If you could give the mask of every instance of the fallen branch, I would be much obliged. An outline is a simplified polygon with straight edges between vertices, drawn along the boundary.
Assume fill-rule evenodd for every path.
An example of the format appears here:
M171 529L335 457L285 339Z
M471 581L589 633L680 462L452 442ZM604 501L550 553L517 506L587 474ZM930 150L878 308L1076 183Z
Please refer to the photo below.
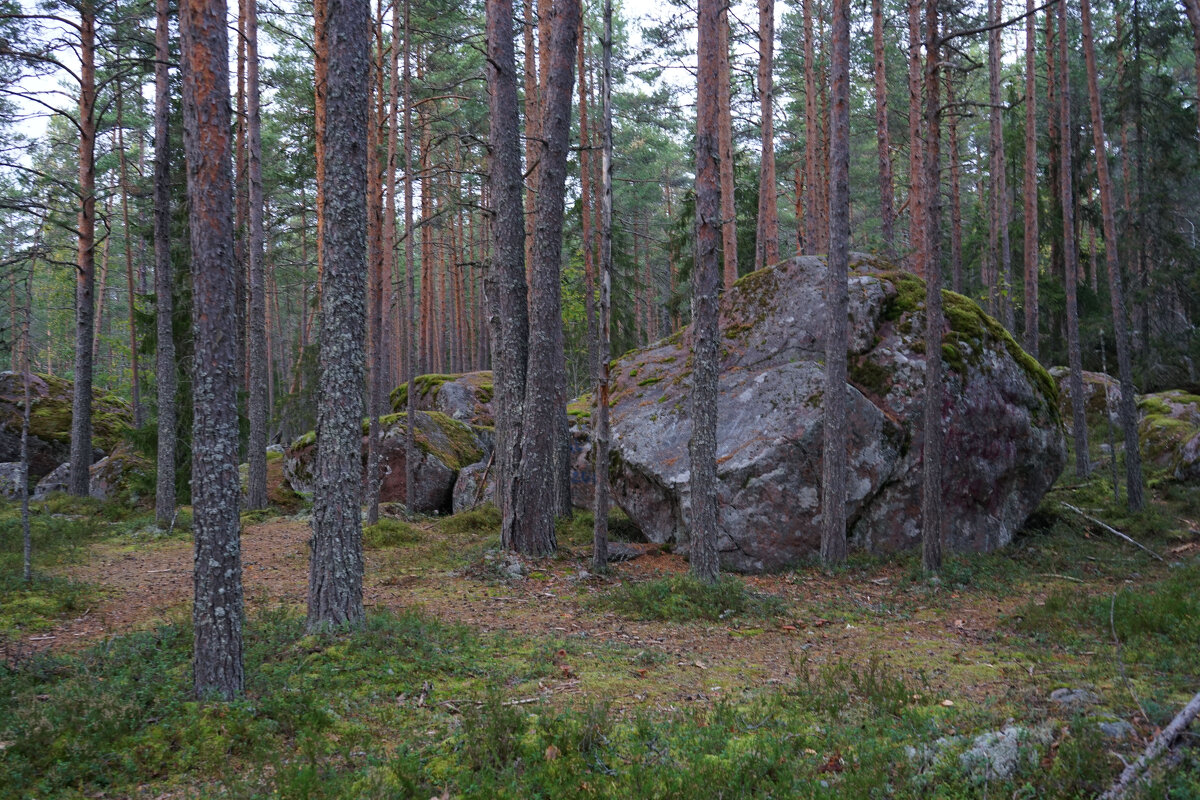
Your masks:
M1087 583L1080 579L1073 577L1056 573L1039 573L1042 577L1046 577L1064 580L1082 584Z
M1072 511L1120 538L1132 544L1160 561L1165 563L1165 559L1159 554L1138 542L1126 534L1118 530L1098 519L1084 512L1078 508L1070 504L1060 501L1061 505Z
M1132 764L1128 765L1114 784L1107 792L1100 796L1099 800L1121 800L1134 785L1139 782L1147 767L1159 756L1173 745L1176 740L1200 713L1200 692L1198 692L1184 708L1161 733L1153 739L1140 758Z

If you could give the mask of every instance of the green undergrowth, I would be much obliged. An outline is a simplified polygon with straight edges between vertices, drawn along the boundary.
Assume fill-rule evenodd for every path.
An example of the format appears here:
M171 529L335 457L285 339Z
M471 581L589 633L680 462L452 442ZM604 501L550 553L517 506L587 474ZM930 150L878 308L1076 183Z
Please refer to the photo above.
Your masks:
M682 622L701 620L716 621L740 615L764 618L777 616L786 612L787 604L780 597L751 591L740 578L725 575L713 584L706 584L688 575L676 575L644 581L625 581L609 592L593 601L597 606L608 608L623 616L643 620Z
M93 500L56 495L46 501L31 504L30 525L32 548L32 581L26 582L23 577L23 530L19 503L0 502L0 642L49 629L61 618L84 612L99 595L95 588L79 582L50 574L52 569L77 561L86 554L88 546L116 528L126 532L132 523L127 519L121 519L118 510Z
M252 618L246 627L246 695L235 703L195 703L190 692L191 629L184 622L121 638L72 656L43 655L0 669L1 798L147 797L452 798L894 798L1089 797L1113 778L1113 760L1087 727L1063 735L1052 754L1037 750L1008 780L985 780L965 770L957 758L974 734L1006 722L985 708L948 707L922 674L895 670L876 657L857 663L839 658L820 663L802 656L793 664L795 679L775 689L731 693L714 703L620 709L600 698L538 695L567 662L584 670L630 663L627 652L575 640L488 634L414 614L374 614L354 633L306 635L301 616L277 609ZM937 757L924 757L922 748L944 740ZM1173 777L1176 787L1195 777L1188 768Z
M414 543L420 541L422 537L421 531L414 526L401 520L387 518L383 518L373 525L363 527L363 545L365 549L380 549L396 547Z
M576 510L570 518L560 519L556 521L556 533L559 543L577 547L588 547L594 542L594 514L589 511ZM608 541L623 542L644 542L645 538L641 531L622 509L613 507L608 516Z

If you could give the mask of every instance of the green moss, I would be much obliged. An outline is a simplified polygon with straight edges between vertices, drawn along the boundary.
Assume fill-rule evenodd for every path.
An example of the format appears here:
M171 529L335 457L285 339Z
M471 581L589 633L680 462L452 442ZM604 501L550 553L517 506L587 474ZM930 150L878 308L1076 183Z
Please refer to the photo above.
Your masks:
M663 378L659 376L646 378L638 382L637 386L646 386L653 385L659 383Z
M951 370L964 375L969 367L978 365L982 358L986 343L990 340L1001 344L1046 398L1052 415L1058 417L1058 392L1057 385L1046 369L1035 359L1023 350L1007 330L996 320L988 315L971 298L943 289L943 313L950 330L943 339L943 357ZM878 272L877 277L892 284L897 291L884 308L883 318L892 321L900 321L904 316L923 309L926 296L925 282L915 275L900 271ZM901 325L907 322L911 332L911 320L904 320Z
M580 421L590 419L592 403L592 395L587 393L572 401L567 407L568 416L572 419Z
M850 382L862 391L881 397L887 395L893 384L889 370L871 361L861 358L851 360L848 371Z
M471 427L440 412L418 411L434 424L433 431L422 425L417 426L415 438L417 446L425 453L434 455L453 470L459 470L482 459L484 454L479 445L478 439ZM407 424L407 415L402 412L380 417L380 425L385 430L394 426ZM313 445L316 441L315 431L309 431L294 441L291 448L295 450ZM361 430L365 437L369 432L370 418L363 418Z

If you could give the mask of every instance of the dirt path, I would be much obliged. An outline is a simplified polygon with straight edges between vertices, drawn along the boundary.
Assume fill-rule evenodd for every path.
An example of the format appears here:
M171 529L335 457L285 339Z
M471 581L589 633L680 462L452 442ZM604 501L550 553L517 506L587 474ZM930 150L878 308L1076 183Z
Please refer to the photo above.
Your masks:
M791 681L801 666L846 660L861 665L873 657L904 674L922 673L932 690L967 700L1028 699L1037 673L1064 665L1035 664L1024 654L997 644L998 618L1031 597L1024 593L1001 600L974 594L968 598L942 592L936 610L914 603L902 569L883 566L866 578L828 577L815 572L746 578L754 589L787 599L791 613L775 620L734 619L727 623L669 623L632 621L596 607L588 599L620 582L685 571L687 561L670 554L647 555L615 567L612 578L580 578L585 552L536 562L529 577L511 581L483 580L440 563L429 554L462 546L426 525L417 544L367 552L366 606L396 610L415 608L444 621L464 623L480 630L610 645L648 656L622 670L617 690L612 687L612 675L567 683L579 691L625 691L666 704L710 698L738 689ZM192 549L190 541L126 544L109 540L95 546L88 561L67 571L70 576L102 588L102 600L94 608L27 643L31 648L65 648L187 617L190 612ZM306 598L309 523L277 519L247 528L242 539L245 596L250 611L280 605L302 608Z

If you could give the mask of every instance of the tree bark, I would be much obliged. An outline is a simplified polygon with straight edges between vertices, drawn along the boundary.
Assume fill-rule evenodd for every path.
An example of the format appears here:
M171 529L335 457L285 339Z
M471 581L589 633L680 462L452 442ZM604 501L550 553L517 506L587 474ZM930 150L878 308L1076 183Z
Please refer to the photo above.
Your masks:
M362 593L363 566L361 524L362 476L361 451L363 410L366 258L366 190L370 8L368 0L328 0L326 26L329 50L326 96L325 228L322 232L325 262L320 284L320 303L318 412L312 536L308 599L308 630L358 624L364 616Z
M523 0L524 22L523 28L524 48L525 160L525 206L532 211L536 204L536 193L537 171L541 150L541 93L539 83L538 59L546 57L545 48L535 45L535 34L540 34L542 28L538 23L543 10L542 4L550 5L551 0L539 0L538 13L535 18L533 0ZM533 265L532 248L534 237L534 220L532 215L525 221L524 254L523 258L527 281L531 277L528 272Z
M413 223L412 81L411 58L411 0L405 0L404 13L404 122L404 161L405 267L407 286L408 335L407 340L409 370L407 374L406 426L405 443L405 498L408 509L412 512L411 487L415 487L417 452L415 433L415 378L421 367L420 355L424 342L419 323L415 282L415 231ZM501 437L498 413L497 440ZM500 389L499 376L496 377L496 389ZM518 157L518 180L520 170Z
M689 556L693 575L707 583L716 582L719 572L717 513L717 404L719 341L718 318L718 294L720 286L719 251L721 244L721 191L719 171L720 119L724 105L720 96L721 29L725 28L719 0L699 0L696 147L696 255L692 281L693 343L693 385L691 414L693 427L689 448L691 471L691 521Z
M815 66L812 0L802 0L803 36L805 127L805 162L803 191L798 191L798 195L802 195L804 209L802 229L804 233L803 251L809 255L820 251L822 236L818 231L818 204L816 194L821 181L818 162L819 140L819 118L817 107L816 64Z
M560 0L554 5L550 48L542 69L549 74L542 105L543 115L541 129L544 141L540 166L530 301L529 349L520 473L525 487L518 500L518 513L512 546L521 554L541 556L556 550L554 519L562 510L564 466L561 450L566 434L564 344L561 315L560 278L564 194L571 116L570 112L576 44L581 10L578 0Z
M832 86L830 128L830 221L826 303L828 315L825 327L825 400L823 420L821 563L827 568L844 562L847 554L846 531L847 418L848 272L850 222L849 173L849 57L850 15L849 0L833 0L831 72Z
M883 26L882 0L872 0L873 60L875 111L879 173L881 231L885 253L889 257L894 257L895 251L894 220L894 185L888 112L885 46Z
M598 320L599 333L596 362L596 403L593 434L593 448L595 460L593 551L592 569L598 573L607 571L608 536L610 439L609 412L609 358L611 331L612 235L612 109L611 105L612 71L611 66L613 31L612 16L612 0L603 0L602 85L601 95L602 111L601 131L602 143L601 166L600 283ZM669 217L669 189L667 185Z
M921 0L906 0L909 42L909 62L908 79L909 101L910 185L909 202L910 224L909 244L912 254L913 272L923 276L926 260L920 257L927 251L923 239L926 227L924 210L926 199L923 194L924 174L922 166L923 153L921 88L923 71L920 53L921 32L920 27Z
M588 107L587 71L585 58L586 44L586 26L581 13L577 60L579 111L580 151L579 159L581 191L580 210L582 247L584 267L584 302L587 333L587 373L590 380L595 381L598 367L599 336L596 303L596 277L592 220L595 189L592 177L592 143L589 130Z
M1138 420L1132 372L1130 339L1119 256L1112 182L1108 166L1108 154L1102 116L1089 0L1081 0L1082 35L1086 66L1090 110L1102 211L1102 222L1114 337L1116 344L1121 395L1119 414L1124 435L1128 505L1133 512L1144 507L1144 492L1137 424Z
M524 264L525 223L523 206L516 68L513 41L512 0L486 0L487 73L490 117L489 144L490 159L489 180L493 249L488 278L488 290L496 412L496 499L502 515L502 546L508 549L518 548L520 498L524 490L523 473L517 472L521 458L529 332L528 308ZM413 393L410 383L410 404Z
M370 72L372 77L369 95L367 154L368 278L369 383L368 390L368 455L364 486L367 509L366 524L373 525L379 521L379 496L381 484L380 457L381 433L380 420L384 396L383 301L384 286L390 271L386 269L388 252L384 242L384 187L383 180L386 158L379 145L386 112L385 98L382 0L377 0L373 21L375 47Z
M927 573L940 571L942 564L942 546L944 535L942 480L943 458L943 414L942 341L944 326L942 303L942 269L940 259L940 113L939 82L940 62L939 23L937 3L929 0L926 4L925 106L924 116L926 140L922 163L924 169L922 195L924 199L923 272L926 278L925 387L923 422L922 565Z
M961 204L961 164L958 134L958 115L955 106L954 84L948 72L945 78L947 105L950 109L948 124L948 145L950 152L950 210L951 222L950 261L952 288L956 293L963 293L964 287L962 264L962 244L963 238Z
M176 500L175 473L175 457L177 440L175 407L177 380L173 331L173 282L170 255L170 206L169 138L168 121L170 108L169 85L169 65L170 61L168 0L156 0L155 73L154 247L155 257L156 331L156 379L158 412L157 427L156 519L159 529L167 529L174 520Z
M991 219L990 236L996 273L991 289L992 313L1001 319L1007 330L1012 331L1014 327L1012 296L1012 263L1009 236L1009 206L1005 155L1002 126L1000 85L1001 31L1003 0L989 0L989 23L994 26L989 32L989 122L992 187L990 202Z
M267 390L266 295L264 260L265 235L264 230L264 196L262 168L261 107L260 103L257 0L245 0L246 67L247 71L248 197L249 331L249 344L247 356L250 375L248 405L249 417L247 509L259 509L267 507L267 468L266 457L268 416Z
M1193 34L1192 45L1195 65L1196 91L1200 95L1200 0L1181 0ZM1200 101L1197 105L1198 121L1200 121Z
M241 579L238 457L237 360L234 245L226 8L224 0L183 0L179 9L183 87L184 142L186 155L193 285L193 328L195 353L192 482L194 557L194 686L197 697L218 696L228 700L243 693L244 679L242 651L243 599Z
M736 220L734 154L732 123L732 103L729 42L730 26L727 10L723 7L720 12L718 50L716 54L718 70L718 131L721 226L724 286L728 289L735 283L739 274Z
M126 265L128 304L128 316L131 368L131 403L133 407L133 419L134 427L139 428L144 424L144 407L141 401L136 322L136 295L133 262L132 238L130 233L128 169L124 138L123 101L122 80L115 81L117 122L116 132L120 174L122 226L124 237L124 253Z
M1082 376L1082 364L1077 300L1078 256L1075 228L1071 149L1070 98L1067 35L1068 30L1065 3L1060 3L1058 9L1058 56L1059 100L1060 190L1062 210L1068 354L1069 384L1072 403L1072 425L1077 477L1086 477L1090 471Z
M762 153L761 157L758 214L758 228L756 238L756 269L779 262L778 201L773 123L773 56L774 34L774 0L758 0L759 24L759 43L758 88L760 101Z
M1036 25L1035 0L1026 0L1025 83L1025 150L1023 195L1024 205L1024 333L1023 342L1025 350L1037 360L1039 351L1039 237L1037 168L1037 142L1036 41Z
M93 456L92 433L92 405L94 306L95 188L96 95L95 76L95 11L91 0L84 0L80 5L80 82L78 104L80 139L78 149L78 169L80 208L78 215L78 235L75 310L76 330L68 492L81 498L89 494L89 470Z

